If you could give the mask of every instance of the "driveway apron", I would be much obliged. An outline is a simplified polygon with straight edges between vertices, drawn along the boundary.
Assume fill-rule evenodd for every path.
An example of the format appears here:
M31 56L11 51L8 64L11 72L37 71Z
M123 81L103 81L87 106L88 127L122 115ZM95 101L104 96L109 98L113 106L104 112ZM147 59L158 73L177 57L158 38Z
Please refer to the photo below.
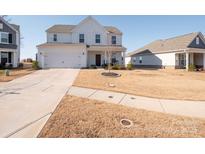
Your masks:
M0 85L0 137L36 137L58 104L69 88L71 86L79 71L79 69L50 69L46 70L40 70L26 76L17 79L12 81L5 84Z

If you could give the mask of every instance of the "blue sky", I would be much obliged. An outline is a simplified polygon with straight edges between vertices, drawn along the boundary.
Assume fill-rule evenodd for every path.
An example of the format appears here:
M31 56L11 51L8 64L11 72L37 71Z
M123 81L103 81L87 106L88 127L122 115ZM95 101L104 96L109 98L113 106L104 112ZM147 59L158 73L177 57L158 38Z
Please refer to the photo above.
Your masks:
M197 32L199 31L203 33L205 32L205 16L146 16L135 15L131 16L92 16L96 19L103 25L109 25L118 27L123 33L123 44L127 49L128 52L137 49L150 42L157 39L163 39L171 37L192 32ZM34 58L37 51L36 45L46 42L46 35L45 30L49 27L55 24L77 24L87 16L67 16L7 16L11 19L11 23L19 24L21 27L21 34L23 38L21 46L21 58L25 58L29 57Z

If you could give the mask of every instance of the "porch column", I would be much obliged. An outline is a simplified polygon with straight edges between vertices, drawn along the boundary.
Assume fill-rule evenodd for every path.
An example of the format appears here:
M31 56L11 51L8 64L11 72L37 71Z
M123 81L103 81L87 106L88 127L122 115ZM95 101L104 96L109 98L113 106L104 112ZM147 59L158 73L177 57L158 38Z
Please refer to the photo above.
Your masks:
M190 53L186 52L186 69L188 72L189 64L189 54Z
M104 59L106 65L107 63L107 53L106 52L108 51L104 51Z
M122 56L123 56L123 60L122 65L125 66L125 51L123 51Z
M47 56L43 54L39 57L41 57L41 67L44 68L45 68L44 57Z
M17 60L18 62L17 52L13 52L13 67L17 67L17 62L18 64Z
M190 64L194 64L194 54L192 53L190 53Z
M205 52L203 55L203 68L205 71Z

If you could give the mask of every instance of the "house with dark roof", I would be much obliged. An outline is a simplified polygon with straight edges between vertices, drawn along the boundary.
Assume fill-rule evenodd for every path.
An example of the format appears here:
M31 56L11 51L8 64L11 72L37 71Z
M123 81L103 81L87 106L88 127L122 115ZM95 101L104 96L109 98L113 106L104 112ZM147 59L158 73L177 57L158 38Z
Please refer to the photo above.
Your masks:
M122 46L122 32L118 28L111 26L104 26L102 25L92 17L89 16L76 25L56 25L52 26L46 30L47 36L47 42L44 43L37 46L38 50L37 59L41 68L79 68L93 66L100 67L109 63L121 65L125 65L125 54L126 48Z
M130 63L131 63L137 67L159 68L172 68L187 69L192 65L193 67L193 65L197 68L201 68L205 69L205 39L201 32L193 32L195 33L191 33L175 37L162 40L157 40L150 43L141 48L127 54L127 58L130 58Z
M3 67L18 67L18 65L20 61L20 26L13 24L11 24L6 21L1 17L0 18L0 68Z

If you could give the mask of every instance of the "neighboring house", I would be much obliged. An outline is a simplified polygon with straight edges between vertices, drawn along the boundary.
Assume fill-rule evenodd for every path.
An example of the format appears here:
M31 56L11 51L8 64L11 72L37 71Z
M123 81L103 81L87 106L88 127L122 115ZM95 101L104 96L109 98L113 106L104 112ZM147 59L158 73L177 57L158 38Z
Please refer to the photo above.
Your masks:
M151 43L135 51L128 53L127 58L131 57L130 58L130 62L134 65L138 67L143 67L162 68L166 67L165 68L169 67L174 68L184 68L188 69L188 67L192 64L196 66L197 68L201 68L205 69L205 39L201 32L195 32L197 33L192 33L163 40L158 40Z
M126 48L122 47L122 32L115 27L109 26L104 26L98 23L93 17L89 16L77 25L55 25L46 30L47 34L47 42L43 44L37 46L38 50L37 59L41 68L79 68L88 67L93 65L99 67L109 63L115 64L124 65Z
M17 25L11 24L6 21L1 17L0 18L0 67L5 67L6 65L14 67L18 67L18 65L20 61L20 27Z

